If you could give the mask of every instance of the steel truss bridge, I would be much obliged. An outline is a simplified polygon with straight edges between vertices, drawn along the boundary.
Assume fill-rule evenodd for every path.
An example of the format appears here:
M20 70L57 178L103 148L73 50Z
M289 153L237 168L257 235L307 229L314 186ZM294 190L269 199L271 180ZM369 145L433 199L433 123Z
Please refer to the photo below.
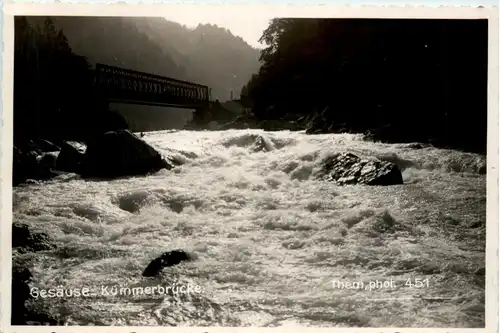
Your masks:
M94 72L94 87L103 100L109 103L120 103L144 105L174 107L199 110L202 110L210 105L210 90L208 86L201 85L185 81L178 80L171 78L100 64L96 64L96 68Z

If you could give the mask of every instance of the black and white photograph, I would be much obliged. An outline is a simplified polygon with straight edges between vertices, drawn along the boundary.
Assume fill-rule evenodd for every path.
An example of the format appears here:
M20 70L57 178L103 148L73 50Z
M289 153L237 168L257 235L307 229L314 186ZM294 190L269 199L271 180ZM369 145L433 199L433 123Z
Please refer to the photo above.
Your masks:
M498 194L490 193L491 165L491 127L489 63L490 20L487 15L464 18L299 17L262 11L252 16L241 7L216 7L211 11L180 15L174 10L154 10L154 16L24 15L4 16L13 22L13 70L9 79L13 86L12 115L12 222L12 235L1 235L11 239L11 325L221 327L313 327L485 328L487 319L487 276L497 276L487 263L487 224L498 224L498 214L486 213L498 205Z

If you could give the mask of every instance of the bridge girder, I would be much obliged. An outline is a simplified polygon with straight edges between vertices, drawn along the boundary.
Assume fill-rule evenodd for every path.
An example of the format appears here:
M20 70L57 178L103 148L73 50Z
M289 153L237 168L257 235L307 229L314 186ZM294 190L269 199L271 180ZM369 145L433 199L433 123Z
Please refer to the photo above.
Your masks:
M206 107L209 103L210 99L210 89L206 86L152 74L144 73L107 65L97 64L94 79L94 85L101 97L108 102L158 106L165 106L194 109L198 109Z

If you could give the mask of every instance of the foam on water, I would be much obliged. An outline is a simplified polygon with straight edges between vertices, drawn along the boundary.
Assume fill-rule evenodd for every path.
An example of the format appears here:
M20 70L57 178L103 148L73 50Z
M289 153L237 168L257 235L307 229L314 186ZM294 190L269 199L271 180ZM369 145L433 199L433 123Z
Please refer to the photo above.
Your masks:
M408 146L367 142L359 135L307 135L296 132L267 132L256 130L218 132L169 131L149 133L144 139L167 155L172 155L184 164L170 171L164 170L147 177L134 177L112 181L87 181L66 174L48 182L14 189L14 219L51 234L58 246L56 250L37 254L33 269L36 285L44 288L119 285L124 287L192 283L204 289L202 294L115 298L66 299L56 306L45 301L54 313L62 313L68 324L162 325L361 326L389 326L478 327L484 324L484 302L484 281L472 273L484 264L486 197L484 169L486 162L484 156L429 147L414 149ZM348 151L367 158L376 158L396 163L403 171L404 185L386 187L352 186L341 187L312 179L323 157L341 151ZM166 251L181 248L191 253L196 260L165 269L159 278L143 278L140 274L150 261ZM331 281L372 281L377 280L395 280L399 286L394 289L360 290L335 288ZM405 287L405 281L415 277L430 280L426 288ZM434 297L441 301L425 301Z

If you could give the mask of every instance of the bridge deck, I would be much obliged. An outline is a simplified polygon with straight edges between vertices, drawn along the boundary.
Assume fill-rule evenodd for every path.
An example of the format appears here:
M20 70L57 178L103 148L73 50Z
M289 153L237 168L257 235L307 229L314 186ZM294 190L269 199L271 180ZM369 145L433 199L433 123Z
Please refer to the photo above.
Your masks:
M107 101L111 102L146 105L167 106L185 108L202 108L208 105L210 101L210 89L206 86L198 84L166 77L100 64L96 64L94 83L98 91Z

